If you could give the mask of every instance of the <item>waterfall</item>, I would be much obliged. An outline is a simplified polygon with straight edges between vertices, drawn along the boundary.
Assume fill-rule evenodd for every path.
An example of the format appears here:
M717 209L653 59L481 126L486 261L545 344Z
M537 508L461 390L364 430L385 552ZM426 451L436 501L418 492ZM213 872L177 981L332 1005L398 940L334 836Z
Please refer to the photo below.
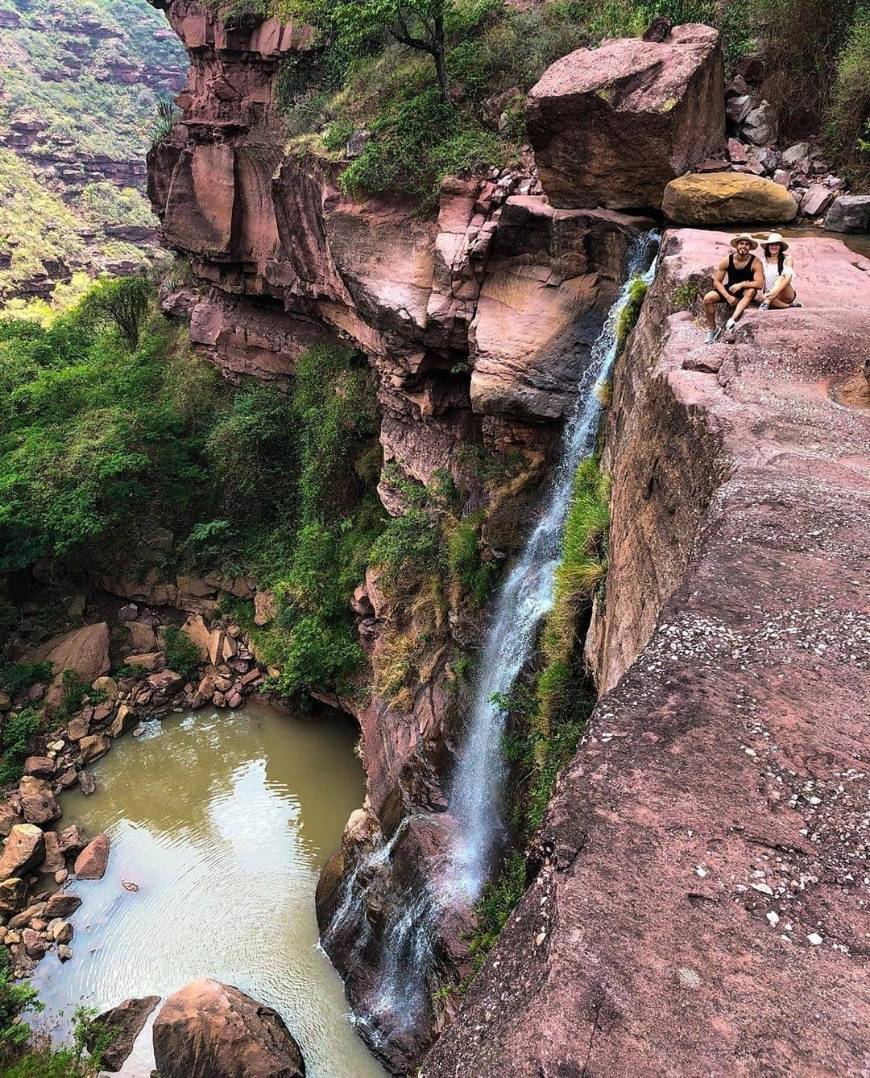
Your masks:
M397 896L381 930L380 961L373 978L374 991L354 1017L361 1033L378 1054L413 1027L428 998L427 984L435 961L432 945L433 929L446 907L471 905L480 895L502 826L500 815L504 770L501 748L504 715L492 698L509 692L534 646L539 625L552 606L562 536L577 464L594 449L602 407L597 393L609 377L617 354L616 330L619 316L629 300L631 280L640 272L647 283L652 279L659 234L649 231L636 239L629 252L626 283L610 310L579 385L577 405L565 428L560 460L544 498L541 519L498 594L477 679L469 728L452 786L449 811L457 826L444 876L433 890L431 882ZM354 934L353 954L358 957L372 938L372 928L365 915L367 896L381 885L378 875L390 863L398 840L415 816L405 818L391 839L362 856L344 883L337 909L322 939L328 952L340 933Z
M649 231L636 239L629 252L626 283L611 308L579 385L576 409L565 427L560 460L544 501L541 518L499 591L477 677L470 723L453 782L450 809L460 829L453 860L454 871L451 888L456 897L472 903L477 899L487 878L491 857L502 829L500 810L505 771L501 748L505 716L497 701L511 690L534 646L540 622L553 606L555 574L577 464L594 450L602 408L598 392L609 378L618 350L616 333L619 316L629 300L632 279L641 272L647 284L653 277L659 234Z

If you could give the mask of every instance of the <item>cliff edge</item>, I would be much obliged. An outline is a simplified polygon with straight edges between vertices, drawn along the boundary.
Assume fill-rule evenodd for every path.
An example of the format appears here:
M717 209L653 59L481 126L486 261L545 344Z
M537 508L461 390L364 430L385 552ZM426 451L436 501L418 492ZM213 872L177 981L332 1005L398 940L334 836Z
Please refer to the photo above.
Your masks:
M606 449L614 474L610 568L605 611L598 610L591 655L605 689L578 752L561 776L542 831L543 863L529 866L533 881L453 1022L426 1060L426 1078L552 1075L865 1074L869 1050L867 976L867 754L868 640L867 567L870 562L870 412L834 399L865 361L870 318L870 263L830 238L793 241L804 309L748 316L731 343L706 349L691 312L674 310L716 262L729 237L689 229L665 234L658 274L616 376Z

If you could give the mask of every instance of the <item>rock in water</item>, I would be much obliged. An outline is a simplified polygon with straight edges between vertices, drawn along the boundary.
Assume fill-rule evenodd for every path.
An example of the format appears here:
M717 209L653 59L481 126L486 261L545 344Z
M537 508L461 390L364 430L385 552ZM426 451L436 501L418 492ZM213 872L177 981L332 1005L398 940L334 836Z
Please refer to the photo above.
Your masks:
M74 866L75 875L80 879L89 880L98 880L102 878L106 870L110 849L110 841L108 835L100 834L93 839L82 851L76 859Z
M170 996L161 1009L154 1024L153 1035L156 1067L162 1078L304 1078L305 1066L301 1051L278 1014L272 1009L258 1003L237 989L209 979L204 979L193 983Z
M788 223L797 214L797 203L787 189L771 180L743 173L716 173L712 174L688 174L670 182L665 190L662 208L668 219L678 224L695 226L776 223Z
M825 221L825 228L830 231L845 233L858 233L870 231L870 194L844 195L836 198L827 214Z
M723 60L717 32L709 27L691 24L675 27L662 42L627 39L609 40L596 49L579 49L555 62L528 93L527 128L545 193L554 207L659 208L665 184L721 149L725 135Z
M141 998L131 998L100 1014L88 1031L86 1038L87 1047L91 1050L105 1037L110 1038L101 1055L102 1069L112 1072L120 1071L133 1049L136 1040L150 1015L162 998L155 995Z

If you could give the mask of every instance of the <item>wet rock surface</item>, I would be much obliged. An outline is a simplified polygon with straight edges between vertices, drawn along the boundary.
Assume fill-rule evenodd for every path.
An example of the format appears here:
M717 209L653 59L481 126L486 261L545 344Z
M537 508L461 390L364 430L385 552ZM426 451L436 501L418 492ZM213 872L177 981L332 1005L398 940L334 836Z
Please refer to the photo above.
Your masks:
M702 329L690 311L674 311L674 289L711 271L729 237L685 230L666 234L660 271L617 374L606 443L616 471L606 617L594 658L604 695L574 760L561 775L542 832L553 847L449 1028L429 1055L422 1075L658 1074L860 1073L869 1052L864 960L868 922L866 891L866 697L870 685L866 596L870 421L866 411L835 404L829 386L863 364L870 306L870 264L832 239L796 239L791 250L803 274L805 308L748 316L733 340L704 350ZM655 581L647 571L676 533L671 512L685 500L679 549ZM692 369L691 358L702 353L722 356L718 371Z

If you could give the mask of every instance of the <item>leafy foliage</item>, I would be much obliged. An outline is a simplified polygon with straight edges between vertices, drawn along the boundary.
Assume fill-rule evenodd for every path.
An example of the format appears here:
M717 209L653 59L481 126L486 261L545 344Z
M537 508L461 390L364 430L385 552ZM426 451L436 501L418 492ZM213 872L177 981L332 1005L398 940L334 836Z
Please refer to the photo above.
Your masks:
M199 650L185 631L177 626L168 626L165 632L163 644L163 648L166 658L167 667L185 678L192 676L196 670L200 661Z
M40 712L28 707L7 715L0 730L0 743L2 743L2 759L0 759L0 787L5 787L16 781L20 777L22 764L29 751L30 744L40 725L41 717Z
M103 326L113 325L130 348L134 349L138 346L142 325L149 310L153 289L149 282L141 277L118 277L97 282L84 298L79 313L86 325Z

